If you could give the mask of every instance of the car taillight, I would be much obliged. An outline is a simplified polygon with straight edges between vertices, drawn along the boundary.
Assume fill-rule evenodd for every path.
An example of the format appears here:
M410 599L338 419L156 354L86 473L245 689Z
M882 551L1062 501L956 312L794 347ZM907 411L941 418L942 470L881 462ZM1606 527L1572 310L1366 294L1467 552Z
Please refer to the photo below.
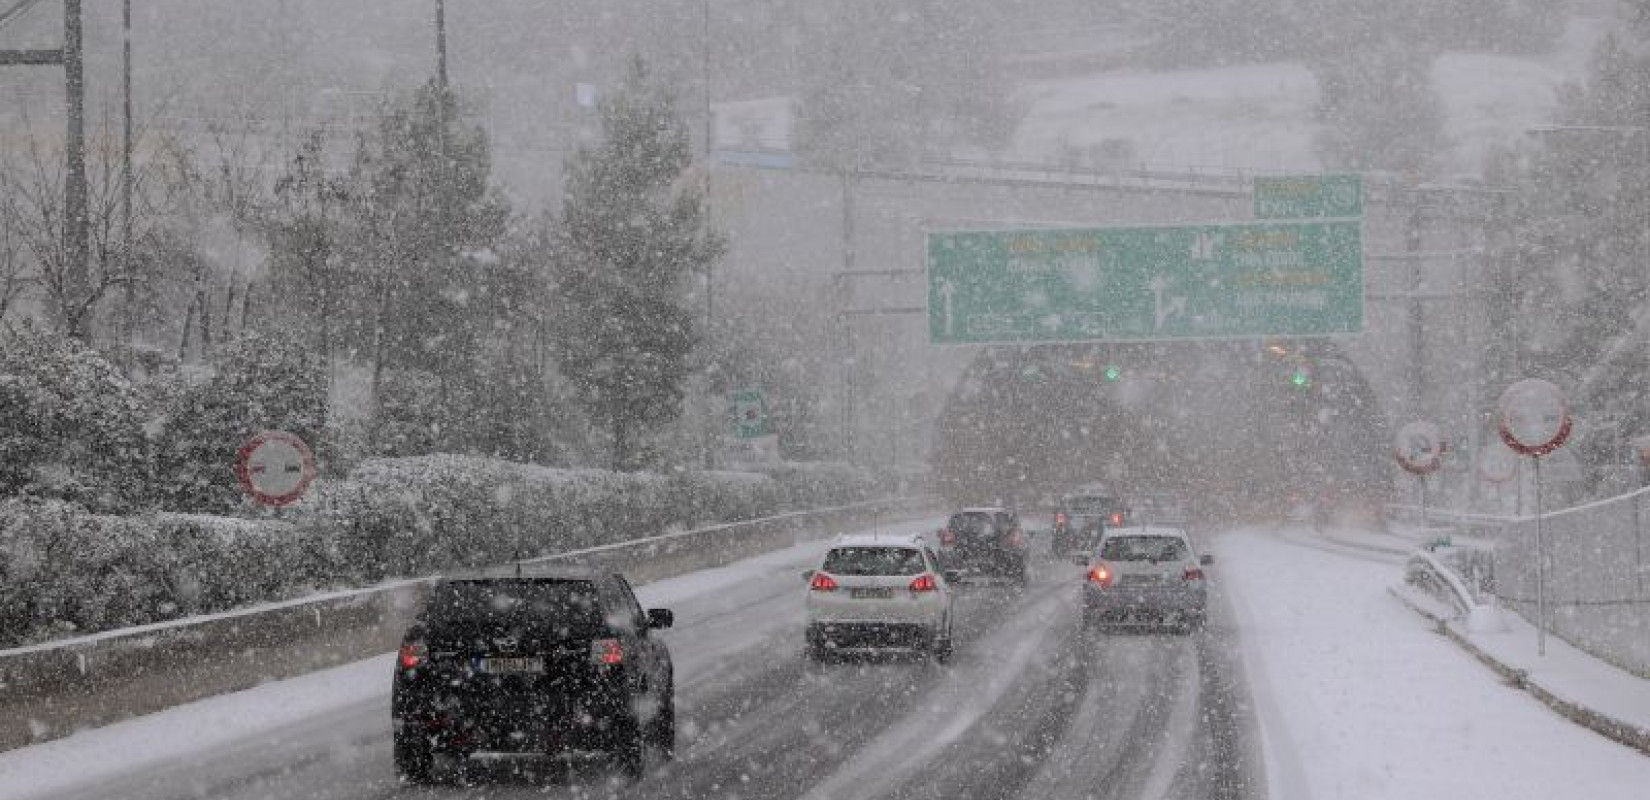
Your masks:
M1007 540L1008 545L1015 548L1022 548L1026 545L1023 533L1020 529L1015 529L1010 534Z
M810 582L809 590L816 591L836 591L839 587L837 583L830 575L823 573L815 573Z
M1068 523L1068 516L1062 512L1056 514L1054 520L1054 525L1059 528L1064 528Z
M625 655L623 646L621 641L617 639L598 639L591 643L592 662L601 665L617 665L623 663Z
M1110 524L1114 527L1120 527L1123 522L1123 515L1120 513L1113 513L1110 517Z
M938 591L938 585L933 575L925 573L916 577L911 583L909 587L910 591L914 593Z
M422 643L406 643L401 646L399 651L398 662L401 668L409 670L419 666L427 659L427 646Z
M1108 565L1103 563L1096 565L1090 569L1086 579L1103 587L1109 587L1113 584L1114 577Z
M1183 581L1200 581L1206 579L1202 569L1193 567L1186 569L1183 573L1182 577Z
M955 545L957 538L956 533L950 529L945 529L940 532L940 542L944 545Z

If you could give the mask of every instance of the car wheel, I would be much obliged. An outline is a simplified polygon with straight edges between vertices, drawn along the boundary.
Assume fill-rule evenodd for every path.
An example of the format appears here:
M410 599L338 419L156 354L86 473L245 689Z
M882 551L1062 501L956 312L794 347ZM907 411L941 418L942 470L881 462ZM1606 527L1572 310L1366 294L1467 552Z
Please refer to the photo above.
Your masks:
M412 732L397 731L394 735L393 746L393 758L397 775L405 782L416 784L427 784L432 782L433 756L431 744L427 738Z
M645 734L637 720L633 718L626 718L615 727L612 757L615 765L624 776L633 780L640 780L645 775Z
M662 758L667 761L674 760L676 742L674 712L673 680L667 682L660 700L660 705L652 724L652 743L660 753Z
M931 650L932 657L935 662L942 664L949 663L954 653L954 645L949 623L947 623L943 631L936 629L932 637Z

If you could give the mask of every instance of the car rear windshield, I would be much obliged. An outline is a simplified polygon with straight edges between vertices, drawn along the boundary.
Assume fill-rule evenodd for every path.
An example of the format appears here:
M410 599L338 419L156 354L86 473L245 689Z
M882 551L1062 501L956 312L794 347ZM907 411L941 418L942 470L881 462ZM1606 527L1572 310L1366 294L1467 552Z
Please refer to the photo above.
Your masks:
M832 549L827 555L823 570L830 574L848 576L903 576L919 574L927 570L919 550L912 548L880 547L841 547Z
M1101 558L1112 561L1149 561L1156 562L1185 560L1187 549L1183 541L1177 538L1168 536L1114 536L1106 539L1102 545Z
M992 532L994 528L993 516L988 513L963 513L952 516L948 524L948 528L957 534L973 535Z
M1119 504L1114 498L1098 496L1076 496L1067 498L1064 506L1069 513L1084 515L1103 515L1108 513Z
M518 628L549 627L561 629L594 627L603 623L603 616L593 582L580 580L502 579L482 581L454 581L438 584L432 591L428 607L430 621L444 625L469 624Z

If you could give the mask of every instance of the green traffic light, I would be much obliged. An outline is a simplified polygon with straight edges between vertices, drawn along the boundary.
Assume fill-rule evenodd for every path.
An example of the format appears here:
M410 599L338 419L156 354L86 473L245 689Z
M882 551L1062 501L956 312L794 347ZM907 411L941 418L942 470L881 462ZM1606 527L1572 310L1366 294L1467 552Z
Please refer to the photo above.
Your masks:
M1115 382L1121 379L1122 371L1118 365L1108 365L1105 369L1103 374L1104 378L1107 382Z
M1295 369L1290 378L1291 383L1298 388L1305 388L1309 386L1312 381L1308 372L1304 367Z

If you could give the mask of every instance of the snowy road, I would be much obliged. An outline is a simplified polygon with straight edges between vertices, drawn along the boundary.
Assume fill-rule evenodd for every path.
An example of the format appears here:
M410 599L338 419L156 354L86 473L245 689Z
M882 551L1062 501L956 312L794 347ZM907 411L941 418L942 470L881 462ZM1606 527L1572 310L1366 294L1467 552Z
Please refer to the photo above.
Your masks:
M186 708L61 741L58 765L94 771L77 782L62 773L40 783L58 788L29 795L62 798L323 798L462 797L851 798L1245 797L1251 786L1242 686L1234 678L1236 643L1223 603L1202 635L1143 632L1084 634L1077 608L1079 567L1039 561L1030 588L971 587L958 599L958 656L948 667L903 662L806 665L801 656L801 569L810 566L825 545L816 542L714 570L651 584L639 591L646 605L674 607L680 625L667 633L678 672L679 759L656 770L640 785L624 786L596 767L549 775L542 783L503 773L473 786L421 788L399 785L391 771L388 714L388 661L341 668L333 681L359 684L358 696L268 730L223 743L199 743L127 768L97 767L97 733L114 749L134 725L150 725L154 736L185 737L213 712ZM303 690L303 678L244 694ZM41 779L13 760L20 777Z

